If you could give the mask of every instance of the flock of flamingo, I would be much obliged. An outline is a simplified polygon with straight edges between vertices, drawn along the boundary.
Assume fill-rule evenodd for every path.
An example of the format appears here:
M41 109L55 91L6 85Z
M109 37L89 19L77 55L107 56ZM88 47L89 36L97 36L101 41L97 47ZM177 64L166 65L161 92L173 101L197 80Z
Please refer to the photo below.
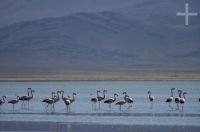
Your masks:
M129 96L126 92L123 92L124 97L122 100L116 101L116 97L119 95L116 93L114 93L114 97L112 98L105 99L105 94L107 91L108 90L104 90L102 91L103 95L100 95L101 91L97 89L96 96L91 98L90 100L92 103L92 109L96 109L96 104L98 101L99 105L99 110L100 108L100 103L102 102L106 104L108 104L109 110L111 110L111 103L112 105L115 101L115 105L118 105L121 112L121 106L127 103L128 105L128 109L129 109L133 106L133 102L134 102L133 98ZM72 93L72 96L70 96L64 97L64 92L63 90L59 90L59 91L51 93L51 97L43 100L45 109L48 110L48 106L51 105L51 111L55 111L54 104L57 103L60 99L59 95L61 94L62 95L62 99L67 108L67 112L70 112L70 106L74 101L75 103L75 97L76 93ZM173 92L175 89L176 88L171 88L171 96L167 98L165 102L169 104L169 109L171 106L170 104L174 101L177 105L177 109L179 109L179 104L181 104L182 106L182 111L183 109L183 105L186 101L185 94L187 94L187 92L183 92L182 90L178 90L178 96L174 98L173 93ZM6 102L13 105L13 112L14 110L14 106L20 101L22 101L22 107L25 107L28 102L28 109L29 107L29 103L33 98L33 92L35 92L33 89L29 88L27 88L27 95L20 96L22 97L17 96L17 99L9 100ZM147 92L149 96L148 96L150 103L151 101L151 107L153 103L155 99L155 98L152 94L151 96L151 91L149 91ZM0 98L0 106L2 106L6 101L6 96L3 96L1 100ZM200 103L200 99L199 97L199 101ZM92 97L92 94L91 95Z

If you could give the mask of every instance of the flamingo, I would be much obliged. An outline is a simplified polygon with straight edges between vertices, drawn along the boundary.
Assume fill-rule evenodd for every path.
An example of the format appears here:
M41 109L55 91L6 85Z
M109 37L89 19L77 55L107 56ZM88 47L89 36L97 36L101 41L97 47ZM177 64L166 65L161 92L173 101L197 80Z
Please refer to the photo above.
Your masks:
M57 96L54 96L54 101L55 103L59 101L59 95L61 92L62 91L57 91Z
M93 108L96 109L96 103L98 100L98 98L97 97L93 97L90 99L92 103L92 110ZM89 95L92 96L92 93Z
M186 100L185 101L186 97L185 99L185 94L187 94L187 92L183 92L183 96L184 97L180 98L180 104L182 104L182 112L183 110L183 104L184 104Z
M67 112L70 112L70 106L72 102L69 100L70 96L68 96L68 99L64 100L63 100L66 106Z
M151 107L152 109L154 98L155 100L155 97L151 95L151 91L149 90L148 92L149 96L149 100L151 103Z
M72 93L72 99L69 95L67 99L70 100L70 104L71 103L75 102L75 97L76 93Z
M13 104L13 112L14 110L14 105L18 103L19 101L19 96L17 96L17 99L14 99L7 102Z
M132 107L133 101L133 99L129 96L128 96L126 92L124 92L122 93L126 96L124 96L124 100L129 104L129 108Z
M54 100L55 102L54 97L55 92L50 93L52 94L52 98L45 99L41 102L45 102L47 104L46 108L48 108L48 105L51 104L51 112L53 108L54 111Z
M1 106L5 103L6 96L3 96L1 100L0 98L0 108L1 110Z
M114 96L114 98L110 98L104 101L104 103L110 104L109 105L109 110L111 110L111 104L116 101L116 97L119 95L115 93Z
M28 102L28 107L29 109L29 104L30 100L34 99L33 98L33 92L34 92L36 91L31 89L31 96L28 96L27 100Z
M63 90L59 91L62 93L62 99L66 106L67 112L70 112L70 106L73 101L74 103L75 100L74 95L76 95L76 93L73 93L72 96L74 97L71 98L70 96L66 97L64 97L64 91ZM71 100L70 101L70 99L71 99ZM72 102L71 102L71 101L72 101Z
M178 95L175 99L175 103L177 104L177 110L179 110L179 105L182 92L182 90L178 90Z
M116 102L116 105L119 105L120 112L121 110L121 106L125 104L126 104L126 100L128 99L124 98L124 100L119 100L121 101ZM126 94L125 96L127 96Z
M68 97L64 97L64 91L62 89L60 92L62 95L62 100L64 101L68 99Z
M100 108L100 102L105 99L105 94L107 91L108 90L103 90L103 96L100 96L98 93L101 92L97 90L97 98L99 103L99 110Z
M171 88L171 97L167 98L165 102L168 103L169 103L169 107L170 109L170 104L173 100L173 90L175 90L175 88Z
M19 97L19 100L23 101L22 102L22 106L26 107L25 106L25 103L23 102L28 100L29 92L31 89L32 88L27 88L27 95L26 95Z

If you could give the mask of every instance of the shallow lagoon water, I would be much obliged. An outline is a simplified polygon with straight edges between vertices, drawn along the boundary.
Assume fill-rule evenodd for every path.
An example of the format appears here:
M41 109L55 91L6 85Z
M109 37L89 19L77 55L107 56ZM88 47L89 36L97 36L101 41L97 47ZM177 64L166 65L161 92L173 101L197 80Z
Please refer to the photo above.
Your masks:
M0 82L0 86L1 96L6 95L8 100L16 98L16 94L20 96L27 94L25 90L29 87L35 90L34 96L33 100L31 100L29 109L27 108L23 109L20 101L16 106L14 112L12 109L12 105L6 103L1 107L0 116L0 121L32 121L39 122L37 121L50 122L67 122L93 124L108 124L115 125L115 124L132 125L179 125L200 126L200 103L198 100L200 96L200 81L58 81L36 82L13 82ZM112 110L110 111L107 104L101 103L99 110L96 104L97 110L92 109L92 104L90 101L90 93L96 94L97 89L103 90L107 88L106 98L113 97L113 93L118 93L117 101L123 99L122 91L126 91L134 100L133 106L131 109L127 109L128 105L126 104L122 107L122 111L119 111L119 107L112 103ZM66 110L65 104L61 100L55 104L55 110L53 113L45 110L43 105L42 100L51 96L51 91L64 90L65 92L65 96L70 95L74 92L78 94L75 97L76 100L74 104L71 105L71 111L69 114ZM186 102L183 110L176 110L177 107L175 103L171 103L172 108L169 109L168 104L165 103L166 98L170 96L170 88L176 87L176 89L173 95L177 96L177 90L180 89L187 92L186 98ZM152 109L151 104L148 99L147 91L150 90L155 98Z

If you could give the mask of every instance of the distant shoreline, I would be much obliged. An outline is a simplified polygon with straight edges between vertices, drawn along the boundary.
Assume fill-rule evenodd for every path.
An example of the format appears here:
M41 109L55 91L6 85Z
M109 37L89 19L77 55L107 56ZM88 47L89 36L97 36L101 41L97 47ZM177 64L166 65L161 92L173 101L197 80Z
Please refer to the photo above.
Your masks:
M200 81L200 72L139 72L135 71L137 72L80 72L72 73L50 74L33 74L35 75L30 74L12 75L4 75L0 74L0 81Z

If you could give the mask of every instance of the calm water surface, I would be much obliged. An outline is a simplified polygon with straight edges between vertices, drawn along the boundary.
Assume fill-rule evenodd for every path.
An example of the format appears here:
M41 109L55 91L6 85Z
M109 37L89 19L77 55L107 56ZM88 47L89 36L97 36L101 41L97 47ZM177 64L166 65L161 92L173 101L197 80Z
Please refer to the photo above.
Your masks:
M35 90L34 96L33 100L31 100L29 109L27 108L23 109L20 101L15 107L14 112L11 104L5 104L1 107L0 114L0 121L41 121L64 122L90 123L101 124L125 124L129 125L133 124L160 125L191 125L200 126L200 103L198 100L200 96L200 81L57 81L51 81L47 82L0 82L0 96L6 95L8 100L16 98L16 94L20 96L27 94L25 90L29 87ZM106 98L114 97L113 96L114 93L118 93L117 101L123 99L122 91L126 91L129 96L133 97L134 101L133 107L131 109L127 109L128 105L126 104L122 107L122 111L119 111L119 107L112 103L112 110L109 112L108 105L101 103L100 109L94 110L90 101L91 96L90 93L96 94L96 89L102 90L107 89ZM42 102L42 100L51 96L51 91L64 90L65 92L65 96L70 95L74 92L78 94L75 97L76 100L74 104L71 105L71 113L67 112L65 105L61 100L55 104L55 110L52 114L50 111L46 111ZM177 96L177 90L180 89L187 92L186 98L186 102L183 110L176 110L176 105L174 102L170 105L173 107L169 109L168 104L165 103L166 98L170 96L170 88L175 87L174 95ZM155 98L152 109L151 104L148 99L147 91L150 90Z

